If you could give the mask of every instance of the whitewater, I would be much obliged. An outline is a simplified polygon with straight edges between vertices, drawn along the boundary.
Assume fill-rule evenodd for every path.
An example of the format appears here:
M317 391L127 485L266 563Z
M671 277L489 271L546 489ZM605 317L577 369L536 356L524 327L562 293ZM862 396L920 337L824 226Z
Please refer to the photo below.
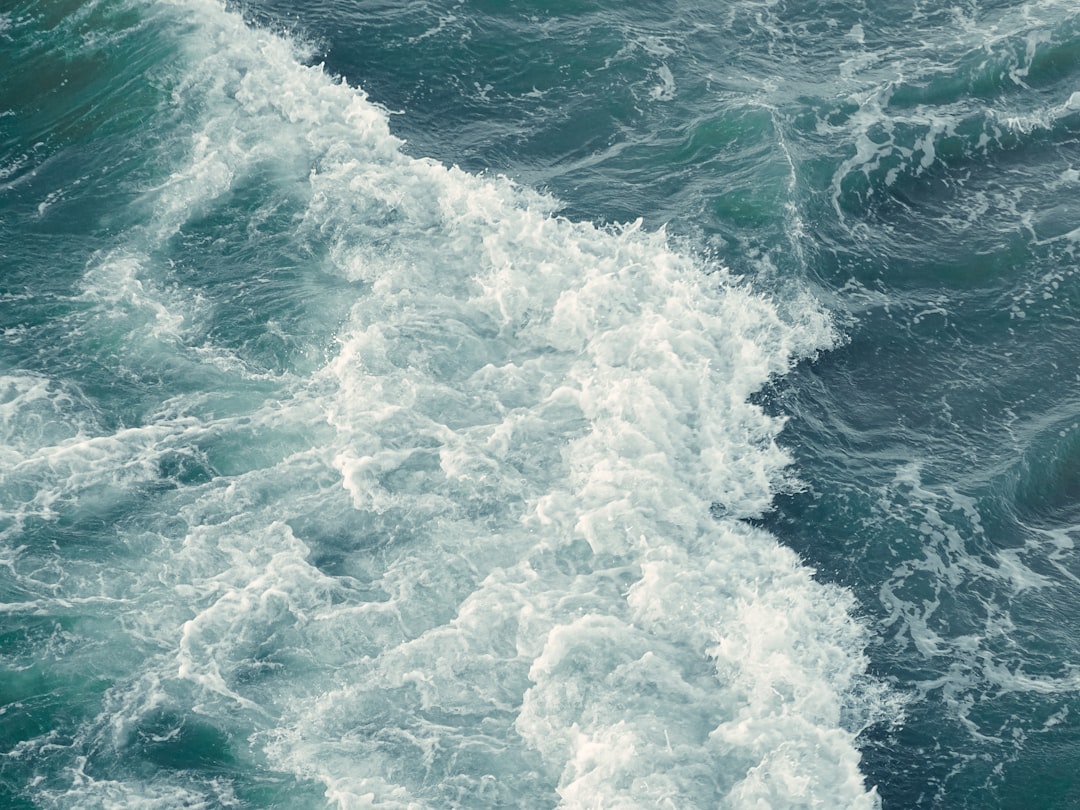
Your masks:
M867 632L850 591L822 580L755 520L800 482L777 438L785 420L754 401L755 393L840 340L828 313L807 293L778 304L750 283L637 221L607 227L564 217L555 198L492 173L476 173L406 154L385 110L323 67L303 38L258 27L212 0L133 4L100 1L75 6L51 26L6 13L0 35L40 23L38 56L59 47L93 103L62 123L101 150L23 214L45 223L88 186L103 224L55 277L32 326L7 326L0 370L0 571L8 716L25 718L3 760L3 789L12 806L100 808L258 807L877 808L881 801L861 772L857 735L900 709L868 671ZM0 172L5 191L30 181L31 145ZM40 305L10 283L2 300L9 312ZM66 709L34 704L51 693ZM34 275L9 249L3 260Z

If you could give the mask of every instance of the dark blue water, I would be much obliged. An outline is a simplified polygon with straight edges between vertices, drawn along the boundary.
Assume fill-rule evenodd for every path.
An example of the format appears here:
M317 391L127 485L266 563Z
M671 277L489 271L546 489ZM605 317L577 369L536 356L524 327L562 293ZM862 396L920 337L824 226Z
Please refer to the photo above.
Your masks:
M1077 370L1080 214L1080 11L1063 2L937 4L546 2L261 2L76 0L0 5L0 807L1065 808L1080 806L1075 768L1080 654L1080 374Z

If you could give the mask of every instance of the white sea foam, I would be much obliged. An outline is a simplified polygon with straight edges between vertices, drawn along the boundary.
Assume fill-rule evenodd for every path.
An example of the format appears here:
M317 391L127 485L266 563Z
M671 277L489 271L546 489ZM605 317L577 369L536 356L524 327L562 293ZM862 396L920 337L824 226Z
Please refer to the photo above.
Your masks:
M238 759L320 782L331 805L353 807L875 807L878 799L859 774L855 737L873 710L851 595L821 583L769 534L739 521L766 510L790 460L774 439L782 425L746 400L771 377L833 340L827 317L808 306L796 324L783 321L769 300L669 249L663 234L574 223L552 216L553 201L503 179L484 178L402 154L383 111L318 67L303 66L287 40L252 28L211 0L180 0L155 12L183 19L190 70L173 93L177 109L190 111L186 158L143 201L148 221L128 234L132 245L87 269L87 306L124 321L121 333L168 357L215 362L191 351L193 319L211 317L172 286L165 263L141 258L168 251L171 238L262 164L278 165L266 190L306 201L295 238L325 245L331 269L351 284L356 298L331 362L309 379L286 379L235 400L209 389L170 398L153 424L104 435L78 435L35 449L24 462L53 472L40 480L75 499L103 476L115 490L133 491L183 462L206 473L155 497L151 511L118 531L131 558L112 569L108 596L130 635L158 651L109 695L94 738L120 748L161 708L198 713L231 728ZM64 800L104 806L140 786L75 781ZM164 776L144 790L144 798L196 790ZM102 590L85 574L71 595L87 599Z

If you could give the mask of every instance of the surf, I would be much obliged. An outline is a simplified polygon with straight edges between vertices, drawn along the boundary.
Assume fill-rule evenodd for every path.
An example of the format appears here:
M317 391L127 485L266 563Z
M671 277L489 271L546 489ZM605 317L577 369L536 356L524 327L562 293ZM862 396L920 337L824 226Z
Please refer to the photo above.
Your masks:
M87 3L86 18L120 30L67 47L96 48L116 38L170 43L158 67L149 142L132 197L65 296L60 341L85 363L66 375L42 367L4 377L3 583L14 598L3 609L25 629L8 660L37 669L49 689L76 693L82 709L62 730L26 730L10 757L19 794L50 806L208 806L270 799L300 806L389 807L879 806L859 770L858 733L880 716L883 692L866 673L866 635L847 590L818 582L797 556L752 522L794 478L778 436L784 422L749 401L765 384L837 340L829 318L810 298L779 307L725 270L672 249L665 235L633 222L607 228L558 216L556 200L505 179L406 155L385 111L319 65L297 39L254 26L213 0L182 0L154 5ZM38 618L63 625L62 639L37 633Z

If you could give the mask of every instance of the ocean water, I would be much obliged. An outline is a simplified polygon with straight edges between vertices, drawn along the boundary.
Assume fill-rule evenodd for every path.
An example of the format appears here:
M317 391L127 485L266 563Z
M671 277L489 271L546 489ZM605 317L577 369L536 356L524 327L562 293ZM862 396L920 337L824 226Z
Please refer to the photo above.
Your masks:
M246 0L3 0L0 4L0 808L1080 808L1080 369L1080 9L1068 2L857 2L570 0Z

